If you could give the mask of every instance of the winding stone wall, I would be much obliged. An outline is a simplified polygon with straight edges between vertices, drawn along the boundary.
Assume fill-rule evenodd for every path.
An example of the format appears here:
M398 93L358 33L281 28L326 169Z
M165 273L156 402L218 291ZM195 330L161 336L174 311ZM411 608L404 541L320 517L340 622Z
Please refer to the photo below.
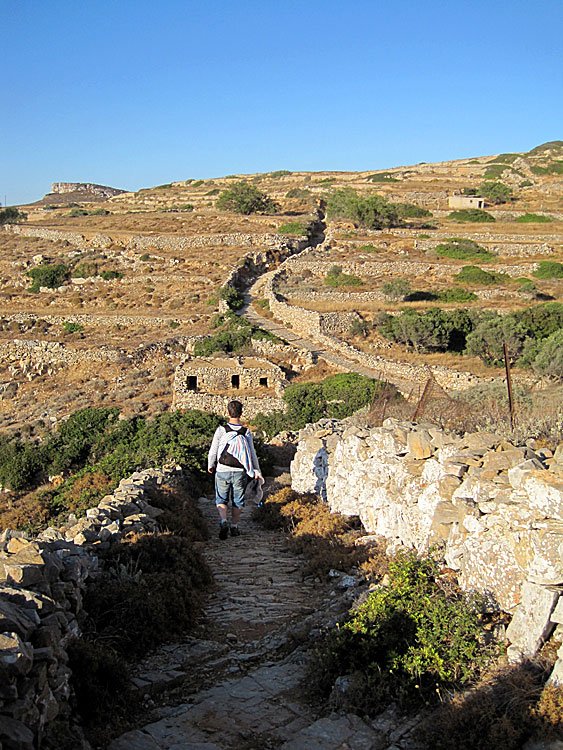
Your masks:
M145 498L146 490L164 484L173 484L182 478L180 466L161 469L147 469L121 481L117 489L105 497L80 520L71 515L65 525L57 528L50 527L34 539L19 531L6 530L0 536L0 746L5 750L37 750L47 725L59 715L68 716L70 712L69 699L71 693L67 649L69 641L81 635L81 626L86 616L82 606L82 594L89 580L95 578L100 566L98 554L113 542L132 532L153 532L158 528L155 520L162 511L150 505Z

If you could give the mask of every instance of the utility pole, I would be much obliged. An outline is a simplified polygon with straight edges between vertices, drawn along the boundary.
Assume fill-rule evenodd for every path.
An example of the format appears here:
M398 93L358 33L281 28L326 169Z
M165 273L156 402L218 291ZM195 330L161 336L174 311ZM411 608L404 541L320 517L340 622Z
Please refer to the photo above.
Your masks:
M504 341L503 346L507 386L508 396L509 401L510 419L511 431L515 430L514 429L514 405L512 387L510 370L507 345Z

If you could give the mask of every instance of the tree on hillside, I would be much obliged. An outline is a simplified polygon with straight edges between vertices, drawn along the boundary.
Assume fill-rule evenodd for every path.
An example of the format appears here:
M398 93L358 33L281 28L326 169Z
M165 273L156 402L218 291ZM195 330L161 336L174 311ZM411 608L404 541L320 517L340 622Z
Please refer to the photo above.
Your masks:
M327 217L334 219L347 219L367 228L378 229L393 227L401 225L401 220L396 204L391 203L384 197L377 195L365 197L359 196L352 188L343 188L332 192L327 199Z
M480 188L480 192L482 196L491 203L496 204L502 204L512 200L512 189L500 182L490 181L486 181L481 184Z
M19 210L15 207L8 207L0 210L0 225L3 225L7 223L15 223L27 220L27 215Z
M278 209L277 204L268 195L246 181L241 181L234 184L230 187L222 192L217 200L216 207L222 210L226 210L246 215L257 212L276 213Z

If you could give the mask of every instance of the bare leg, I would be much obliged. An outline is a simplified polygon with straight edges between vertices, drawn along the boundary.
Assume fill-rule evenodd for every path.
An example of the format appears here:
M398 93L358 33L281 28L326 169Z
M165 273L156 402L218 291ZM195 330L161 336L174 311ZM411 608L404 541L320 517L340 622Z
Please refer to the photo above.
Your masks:
M227 506L224 504L219 504L216 506L220 517L221 522L226 521L227 519ZM234 511L233 514L234 516Z
M238 508L233 506L232 513L232 525L237 525L240 519L242 512L242 508Z

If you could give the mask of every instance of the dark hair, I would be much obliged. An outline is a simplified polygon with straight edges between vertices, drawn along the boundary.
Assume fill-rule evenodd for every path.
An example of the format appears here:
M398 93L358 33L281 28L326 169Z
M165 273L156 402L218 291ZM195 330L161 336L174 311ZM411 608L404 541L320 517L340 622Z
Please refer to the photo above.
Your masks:
M228 413L230 417L236 418L240 418L243 408L242 402L235 400L228 402L227 409Z

